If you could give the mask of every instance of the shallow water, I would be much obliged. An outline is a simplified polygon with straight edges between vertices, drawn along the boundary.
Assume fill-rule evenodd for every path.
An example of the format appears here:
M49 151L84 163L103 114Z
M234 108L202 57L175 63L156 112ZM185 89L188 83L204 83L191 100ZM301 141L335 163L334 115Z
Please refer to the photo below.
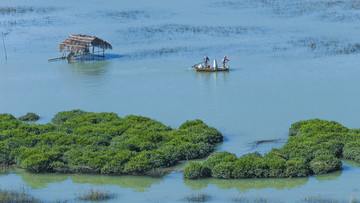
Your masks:
M318 118L337 121L350 128L359 128L360 98L358 93L360 68L358 44L360 40L359 1L328 1L306 0L301 5L296 1L251 1L247 0L205 1L167 1L163 0L149 1L101 1L95 0L73 2L69 5L53 1L18 1L2 0L0 7L0 32L4 32L8 58L5 62L2 43L0 47L0 112L20 116L32 111L42 116L39 123L47 123L59 111L78 109L97 112L115 112L122 116L131 114L148 116L177 129L184 121L199 118L223 132L225 140L218 150L226 150L239 155L254 151L267 152L273 147L281 147L287 138L287 133L291 123L304 119ZM213 194L212 201L229 201L240 192L250 198L255 196L288 201L296 201L310 194L331 194L337 199L349 199L352 194L359 195L358 166L348 165L343 172L323 176L300 179L215 180L183 181L181 173L171 174L161 179L154 179L142 177L112 177L81 175L32 174L16 171L1 176L0 187L29 185L31 193L48 200L54 197L72 197L74 191L81 191L94 185L111 189L118 194L116 200L159 201L179 201L185 193L200 190ZM95 35L111 43L114 49L107 52L107 61L68 63L64 61L48 62L47 59L58 57L57 45L72 33ZM231 72L199 73L187 68L201 61L205 54L220 61L225 54L230 58ZM256 146L256 140L281 139L277 144L267 143Z

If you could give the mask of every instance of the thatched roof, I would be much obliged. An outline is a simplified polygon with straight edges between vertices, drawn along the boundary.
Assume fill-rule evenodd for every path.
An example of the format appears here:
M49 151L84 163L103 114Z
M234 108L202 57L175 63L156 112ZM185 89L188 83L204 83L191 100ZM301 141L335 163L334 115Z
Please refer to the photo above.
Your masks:
M71 51L76 53L80 53L87 47L93 46L94 47L98 47L104 49L112 49L112 45L107 42L95 36L84 35L78 34L72 34L65 40L59 44L58 50L60 53L63 52Z

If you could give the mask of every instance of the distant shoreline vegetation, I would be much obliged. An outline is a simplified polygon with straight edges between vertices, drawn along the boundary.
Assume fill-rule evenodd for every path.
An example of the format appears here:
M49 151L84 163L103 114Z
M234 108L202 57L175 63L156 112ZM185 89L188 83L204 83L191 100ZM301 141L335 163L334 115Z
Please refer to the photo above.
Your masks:
M153 175L160 174L161 168L175 165L178 161L204 157L214 150L215 145L223 141L223 137L219 131L214 128L208 126L201 120L188 121L181 125L179 129L173 129L159 122L146 117L130 115L123 118L114 113L93 113L80 110L58 112L54 117L51 124L31 124L22 122L9 114L0 114L0 165L15 165L33 172L76 173L98 173L112 175Z
M342 168L341 158L348 159L360 162L360 129L349 129L336 122L317 119L312 120L300 121L292 124L289 133L289 138L285 145L281 148L274 148L263 156L258 152L243 155L239 158L234 154L226 151L214 153L204 162L193 162L187 165L183 174L184 178L193 179L211 177L224 179L247 178L271 178L302 177L314 174L324 174L343 169Z

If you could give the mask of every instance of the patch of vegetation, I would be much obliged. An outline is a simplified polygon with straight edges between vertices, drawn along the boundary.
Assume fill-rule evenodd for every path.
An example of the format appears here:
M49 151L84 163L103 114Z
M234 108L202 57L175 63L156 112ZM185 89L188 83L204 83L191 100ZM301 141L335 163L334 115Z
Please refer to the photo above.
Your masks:
M347 55L357 53L360 51L360 44L358 43L348 43L344 41L339 41L341 40L325 37L308 37L303 39L295 41L290 41L287 43L297 46L307 47L311 52L316 54L319 55Z
M331 155L322 155L313 159L310 163L310 169L316 174L324 174L342 169L342 165L340 160Z
M322 195L316 195L312 196L306 197L305 198L300 201L300 202L313 203L357 203L359 202L356 198L355 196L350 197L350 199L348 200L341 200L337 199Z
M131 19L136 20L134 19L149 18L150 16L150 14L148 12L140 10L131 10L127 11L106 11L102 12L105 17L111 17L112 19L121 20L129 20Z
M192 162L186 166L186 170L184 171L183 176L186 178L195 179L199 178L208 177L212 174L211 173L210 169L202 164L203 163L197 162Z
M194 34L192 35L200 34L214 36L223 36L238 35L250 33L257 34L265 34L265 29L257 27L233 26L198 26L178 24L162 24L164 25L149 26L137 28L129 28L126 32L137 35L143 35L146 37L153 37L158 34L158 35L183 34Z
M38 198L32 196L28 194L24 187L20 189L16 190L17 189L0 189L0 202L20 202L42 203L43 201Z
M18 118L18 120L23 121L35 121L39 120L40 117L36 114L34 113L28 112L27 114L22 116Z
M11 15L17 14L21 14L32 13L34 12L43 14L46 13L50 12L55 10L55 8L51 7L46 8L42 8L24 7L0 7L0 14L2 15L6 15L13 14Z
M290 0L286 1L276 0L220 0L221 5L233 9L256 8L265 8L269 14L280 16L288 17L301 16L313 16L313 17L321 20L340 21L347 21L351 22L359 19L358 10L360 9L360 5L358 1L348 1L340 0L336 1L332 0L322 0L302 1Z
M184 197L183 195L182 200L185 200L189 202L204 202L208 201L211 197L210 195L204 192L198 192L200 193L196 193L184 194Z
M274 148L268 153L263 156L257 152L244 155L239 158L229 152L218 152L211 155L202 165L212 172L210 177L227 179L228 178L261 178L274 177L278 178L287 177L302 177L314 174L323 174L343 169L342 168L341 158L345 158L357 161L360 159L360 130L356 129L349 129L336 122L317 119L302 121L292 124L289 133L289 139L283 147L278 149ZM186 167L184 173L185 178L197 178L210 176L203 173L204 169L200 167ZM201 174L194 176L189 176L185 174ZM195 162L192 165L200 164Z
M84 193L75 194L75 200L92 201L108 200L115 197L115 194L110 192L109 190L100 190L97 188L90 188L89 190L84 192Z
M279 203L282 201L270 199L262 197L248 197L240 194L239 196L232 198L233 203L234 202L247 203L271 203L269 202L274 203Z
M0 8L0 14L15 14L17 13L22 14L30 12L34 12L34 8L32 7L4 7Z
M92 113L78 110L60 112L52 118L53 123L43 124L30 124L21 122L11 115L7 114L0 114L0 165L10 165L15 164L19 167L35 172L76 173L98 173L112 175L120 175L125 174L158 176L166 172L161 172L162 168L175 165L178 161L204 157L214 150L215 144L222 142L223 137L220 132L199 120L185 122L179 129L173 129L159 122L146 117L130 115L122 118L113 113Z
M88 113L79 109L74 109L76 110L69 111L65 111L57 113L51 120L52 123L56 124L60 124L66 122L64 121L75 119L83 116L87 114Z

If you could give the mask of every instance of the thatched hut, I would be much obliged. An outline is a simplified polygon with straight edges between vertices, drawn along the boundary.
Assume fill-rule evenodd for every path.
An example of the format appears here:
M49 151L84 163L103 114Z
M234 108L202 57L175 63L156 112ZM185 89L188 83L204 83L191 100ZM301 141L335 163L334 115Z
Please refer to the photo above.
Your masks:
M111 44L95 36L84 35L80 34L71 34L67 39L60 43L58 47L58 52L63 53L63 57L67 57L68 59L73 58L84 58L104 57L104 53L105 49L112 49L112 48ZM102 51L102 55L100 55L101 53ZM97 50L94 49L97 48Z

